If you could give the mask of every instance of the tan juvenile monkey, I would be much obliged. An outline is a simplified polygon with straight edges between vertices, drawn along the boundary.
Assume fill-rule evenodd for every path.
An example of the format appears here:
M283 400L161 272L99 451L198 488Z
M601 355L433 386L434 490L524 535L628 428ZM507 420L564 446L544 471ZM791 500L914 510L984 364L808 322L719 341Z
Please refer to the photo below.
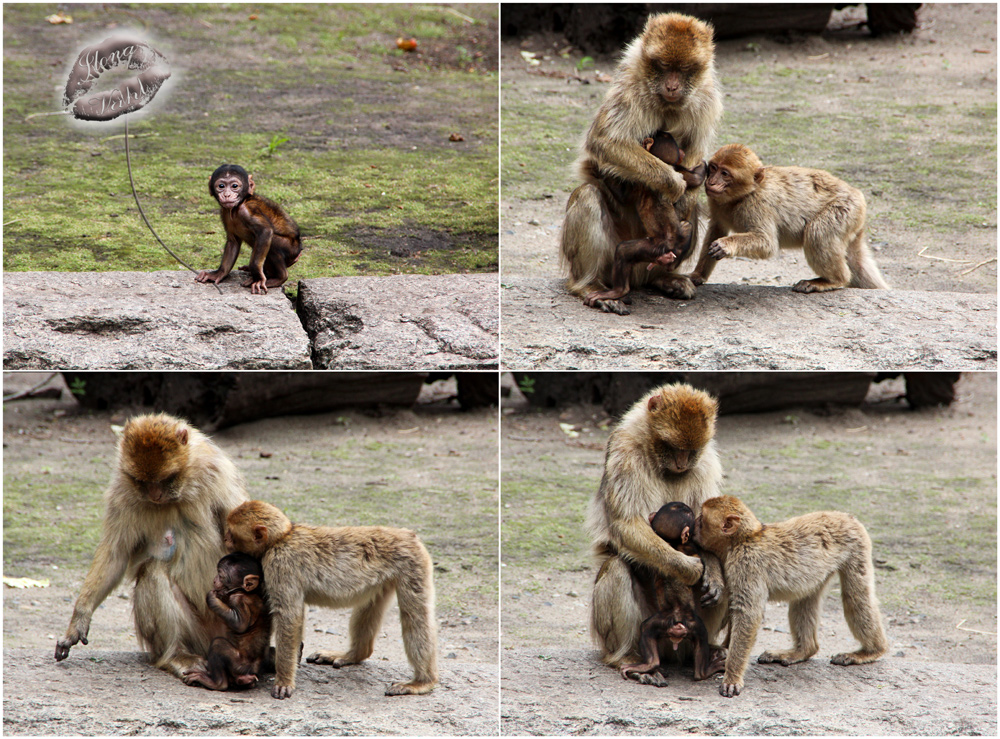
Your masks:
M304 627L304 603L336 608L352 607L349 649L343 653L324 651L309 656L306 661L338 667L358 663L370 656L386 609L395 591L399 608L404 648L415 673L413 681L389 685L385 695L428 694L437 683L437 645L432 564L429 554L415 534L409 530L375 526L320 527L292 523L277 507L260 501L249 501L234 509L227 518L226 548L260 558L274 621L276 679L271 696L281 699L292 696Z
M705 501L696 524L695 540L706 550L714 552L722 562L729 594L730 621L730 642L721 694L729 698L739 694L744 686L744 675L768 600L788 602L792 649L761 654L757 662L788 665L810 659L818 650L817 632L823 598L835 574L839 575L845 619L862 648L854 652L837 654L831 660L832 664L846 665L870 663L885 654L888 648L875 591L871 541L863 525L849 514L829 511L806 514L780 523L763 526L743 502L733 496L724 496Z
M92 613L123 579L134 581L133 612L137 636L155 666L181 677L189 669L204 669L210 639L205 623L212 618L205 603L205 593L211 589L219 558L224 555L223 536L225 518L229 511L247 498L241 477L229 458L208 438L181 420L164 414L137 416L126 424L118 443L116 466L104 495L105 512L102 535L76 604L65 636L56 643L55 660L67 659L71 647L80 642L87 644Z
M639 597L631 563L638 563L688 587L700 583L704 591L701 614L710 642L715 642L727 611L721 566L713 553L703 553L703 560L677 551L659 537L650 526L648 516L667 502L678 501L699 511L703 501L718 494L722 473L714 443L717 402L708 394L684 384L672 384L650 391L626 413L608 439L603 479L590 504L587 521L599 567L591 604L591 632L607 664L617 667L626 662L639 662L640 624L652 614L645 598Z
M587 133L577 167L582 182L569 197L560 240L561 260L569 276L567 288L580 298L611 288L615 248L621 242L649 237L639 215L634 191L637 186L661 194L663 208L675 207L679 220L693 224L692 241L697 244L697 190L687 190L683 175L645 149L642 142L660 130L671 133L691 164L702 162L710 150L723 107L715 73L713 31L708 23L677 13L650 15L641 34L626 48L611 85ZM696 288L687 275L675 273L682 260L648 270L646 264L633 264L629 284L634 287L650 283L672 298L691 299ZM591 303L605 312L629 313L620 299L600 299Z
M726 257L769 258L777 255L780 248L802 248L807 262L819 278L798 281L793 290L804 293L827 291L845 287L888 289L868 246L865 232L866 206L864 194L825 171L798 167L764 167L754 152L742 144L730 144L719 149L710 159L705 187L708 196L710 221L701 258L691 278L697 285L708 279L717 261Z

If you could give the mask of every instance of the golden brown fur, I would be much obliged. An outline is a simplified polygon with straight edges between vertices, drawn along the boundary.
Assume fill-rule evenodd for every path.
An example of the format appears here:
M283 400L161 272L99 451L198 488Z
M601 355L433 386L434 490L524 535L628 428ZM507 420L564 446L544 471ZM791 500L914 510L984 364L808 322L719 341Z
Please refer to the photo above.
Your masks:
M579 174L583 182L570 196L561 235L561 259L569 275L567 289L581 297L611 287L613 260L617 243L647 237L630 192L637 185L662 194L664 209L676 206L679 220L696 224L696 190L686 192L683 176L645 149L642 141L661 130L671 133L685 153L689 166L695 166L707 156L722 112L721 95L717 88L711 26L692 17L672 13L650 16L641 35L626 48L611 85L587 133L578 162ZM650 282L671 296L690 300L695 287L687 276L673 273L681 262L647 271L646 265L635 265L629 283L634 287ZM595 307L624 314L629 312L619 299L595 302Z
M805 293L826 291L846 287L888 289L868 246L865 233L866 206L864 194L825 171L798 167L764 167L754 152L742 144L730 144L719 149L711 158L705 186L709 201L710 221L701 257L692 278L697 285L707 280L719 259L739 256L756 259L764 259L776 256L780 248L802 248L807 262L819 278L799 281L792 290Z
M261 558L274 624L277 675L272 695L278 699L292 695L304 623L304 604L354 609L350 622L350 643L347 653L320 651L308 657L306 661L338 667L358 663L370 656L386 609L395 591L400 613L404 648L415 673L413 681L390 685L386 695L420 694L430 692L437 683L437 647L432 560L419 539L409 530L374 526L324 527L294 524L276 507L260 501L248 501L228 514L226 537L227 547Z
M630 563L644 564L660 574L689 586L703 580L709 587L709 607L702 613L710 641L715 641L725 616L725 597L721 569L715 556L706 554L704 568L700 559L680 553L658 537L649 524L648 515L670 501L682 502L698 511L703 501L718 494L722 473L713 440L718 403L707 394L681 383L653 389L626 413L608 439L604 475L589 508L588 527L600 568L595 582L591 608L591 631L606 663L614 666L638 660L638 644L641 622L652 614L634 594Z
M829 511L808 514L763 527L746 505L730 495L705 501L696 528L696 541L721 559L729 592L730 642L721 694L728 697L739 694L744 684L744 675L768 599L790 603L789 620L793 649L763 653L757 660L762 663L776 662L786 665L807 660L818 651L817 632L823 598L835 574L839 574L845 619L862 649L835 655L830 662L840 665L862 664L876 660L889 649L875 592L871 542L864 526L849 514Z
M78 598L65 637L57 643L55 659L66 659L73 644L86 642L93 612L123 579L135 581L133 612L137 636L155 666L181 676L186 669L203 668L209 640L203 621L209 618L204 594L211 589L218 559L225 553L223 545L224 520L229 511L247 498L242 478L228 457L203 434L179 419L161 414L135 417L126 424L119 442L117 464L104 497L106 511L101 539Z

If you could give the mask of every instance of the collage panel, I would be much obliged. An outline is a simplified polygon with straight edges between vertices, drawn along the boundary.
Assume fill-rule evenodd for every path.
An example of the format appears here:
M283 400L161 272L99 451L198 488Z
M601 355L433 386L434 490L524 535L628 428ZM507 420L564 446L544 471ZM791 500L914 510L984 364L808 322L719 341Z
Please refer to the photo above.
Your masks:
M505 376L501 461L502 735L879 735L992 734L996 728L997 394L996 373L540 373Z
M476 370L498 368L498 5L386 4L71 4L7 3L4 11L4 370Z
M498 421L495 373L465 373L437 380L422 373L4 373L4 735L235 734L498 735Z
M502 367L511 370L915 370L996 370L996 119L996 4L917 4L887 6L769 5L503 4L501 14L501 147Z

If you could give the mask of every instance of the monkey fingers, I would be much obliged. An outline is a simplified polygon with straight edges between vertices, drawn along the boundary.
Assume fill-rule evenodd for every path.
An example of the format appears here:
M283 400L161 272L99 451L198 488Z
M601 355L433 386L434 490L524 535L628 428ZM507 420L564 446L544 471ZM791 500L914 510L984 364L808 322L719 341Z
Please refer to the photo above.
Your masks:
M715 240L708 248L708 256L716 260L720 260L729 256L729 254L720 240Z
M87 638L77 632L69 634L63 639L57 642L55 653L55 661L61 661L67 658L69 654L70 648L79 642L85 645L89 644Z
M201 283L213 282L213 283L217 284L227 277L221 270L209 271L201 270L195 278L195 281Z
M742 682L738 683L728 683L723 681L719 691L722 696L730 698L739 695L743 686Z
M275 684L271 692L272 697L280 700L291 697L294 689L290 686L283 686Z

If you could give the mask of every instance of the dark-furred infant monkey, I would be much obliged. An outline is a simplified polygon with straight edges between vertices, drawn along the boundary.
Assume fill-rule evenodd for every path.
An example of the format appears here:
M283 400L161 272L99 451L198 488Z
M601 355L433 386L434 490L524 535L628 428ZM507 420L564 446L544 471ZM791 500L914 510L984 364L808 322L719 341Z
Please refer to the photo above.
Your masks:
M199 282L212 282L216 285L227 277L235 265L242 243L250 244L252 248L250 263L239 270L249 272L249 278L241 284L245 287L250 287L253 294L265 294L269 288L281 286L287 279L288 268L297 261L301 253L301 241L299 228L280 206L268 199L254 193L255 187L252 177L239 165L223 164L214 171L209 182L210 192L220 205L220 215L227 237L220 266L216 271L200 271L195 279Z
M692 224L679 218L675 205L669 202L658 192L639 186L632 189L635 205L646 232L646 238L623 241L616 246L612 271L612 288L605 291L596 291L586 296L585 304L592 307L600 300L612 300L624 297L630 291L630 278L634 265L647 262L649 271L656 265L669 266L683 258L691 244ZM682 177L688 190L700 187L706 177L706 165L703 161L691 170L683 166L684 152L669 132L659 131L652 137L644 138L643 147L657 158L673 167Z
M675 651L685 639L690 641L694 651L694 680L703 680L725 669L725 651L710 647L706 628L699 612L699 605L693 587L664 577L641 565L634 565L632 569L634 580L645 597L647 607L654 612L642 623L639 645L643 663L621 665L619 672L626 679L633 677L640 682L663 687L667 685L660 663L661 650L667 649L669 643ZM670 502L649 516L651 525L656 534L678 551L691 556L700 556L700 548L691 540L695 527L695 517L691 507L679 502Z
M262 569L258 560L246 554L233 553L219 560L212 590L206 595L206 604L211 611L221 619L224 635L216 636L210 644L206 668L187 671L183 678L188 685L200 685L213 690L225 690L232 684L243 686L251 685L257 681L257 674L273 664L269 649L272 621L268 603L265 595Z

